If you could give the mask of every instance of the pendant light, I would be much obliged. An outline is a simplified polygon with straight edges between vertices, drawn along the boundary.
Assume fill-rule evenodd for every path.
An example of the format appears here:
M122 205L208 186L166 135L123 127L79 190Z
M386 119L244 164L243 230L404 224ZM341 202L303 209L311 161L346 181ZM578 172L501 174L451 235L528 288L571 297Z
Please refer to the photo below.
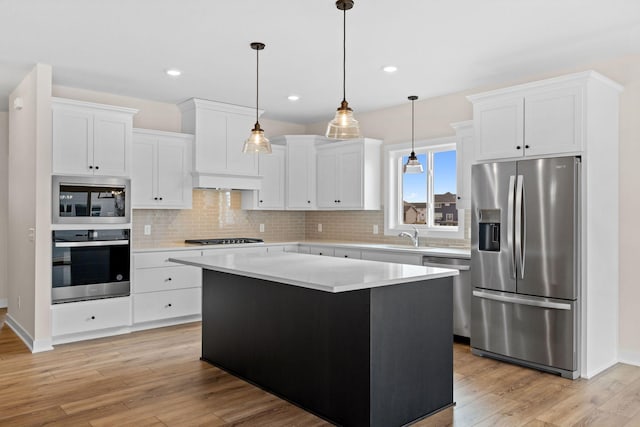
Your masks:
M407 98L411 101L412 109L412 134L411 138L412 146L412 150L410 155L406 163L403 168L403 172L409 174L416 174L423 173L423 167L415 154L414 147L414 102L419 98L416 96L410 96Z
M258 119L259 113L258 100L259 102L259 51L265 49L265 44L258 42L254 42L249 45L256 51L256 122L249 137L244 143L243 152L246 153L266 153L270 154L272 151L270 142L264 135L264 131L260 126Z
M348 105L346 98L346 11L352 8L354 4L353 0L336 0L336 7L343 12L343 99L339 107L333 120L328 124L326 136L335 139L348 139L357 138L361 137L360 133L358 121L354 119L352 110Z

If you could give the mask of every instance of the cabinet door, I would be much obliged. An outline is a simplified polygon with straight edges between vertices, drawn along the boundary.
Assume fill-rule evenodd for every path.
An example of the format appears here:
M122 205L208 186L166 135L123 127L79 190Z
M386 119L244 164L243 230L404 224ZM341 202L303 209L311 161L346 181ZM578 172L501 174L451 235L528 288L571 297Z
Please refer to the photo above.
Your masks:
M475 143L476 149L476 159L481 160L487 160L523 156L524 152L524 97L474 104L474 118L475 132L477 139Z
M473 135L472 130L469 125L469 129L462 130L456 129L456 133L457 141L456 145L457 197L457 209L469 209L471 206L471 198L470 194L471 188L471 167L474 158Z
M119 114L97 113L94 116L94 126L93 163L94 174L113 176L129 176L129 168L131 145L131 138L132 126L130 117Z
M262 178L261 188L258 192L258 207L264 209L284 209L284 190L285 168L285 148L280 146L272 146L272 154L263 154L259 155L259 174Z
M526 155L541 155L582 151L583 127L583 87L567 87L525 97L525 139Z
M317 157L317 180L316 184L317 192L317 206L320 208L335 208L337 204L337 196L336 192L337 178L336 156L335 152L323 150L318 152Z
M153 199L157 196L157 190L155 187L156 163L156 148L157 144L156 139L141 135L136 135L132 150L132 165L131 182L132 190L131 194L132 208L142 208L155 207L158 201Z
M157 196L160 201L162 206L166 208L191 208L191 177L189 172L190 150L190 146L183 140L174 141L168 138L159 138L157 148Z
M93 165L93 116L90 112L80 111L72 109L57 108L53 110L52 142L52 169L55 174L92 174L94 169L89 169L89 165Z
M251 153L243 153L242 151L245 141L249 136L254 124L252 119L248 116L236 115L228 115L227 120L227 173L237 175L258 176L258 156Z
M316 205L316 180L315 149L313 143L302 143L294 142L287 145L287 208L296 210L301 209L314 209Z
M356 146L346 147L340 150L337 157L337 175L338 179L336 188L337 196L337 208L356 209L363 207L363 148L361 144Z

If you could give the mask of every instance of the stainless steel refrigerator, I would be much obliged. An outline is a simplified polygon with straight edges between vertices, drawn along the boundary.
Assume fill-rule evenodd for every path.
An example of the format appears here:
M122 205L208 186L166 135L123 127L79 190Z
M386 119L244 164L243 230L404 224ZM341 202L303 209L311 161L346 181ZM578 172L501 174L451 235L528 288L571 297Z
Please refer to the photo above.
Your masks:
M565 377L575 378L579 377L580 264L580 157L561 157L554 158L480 164L472 166L472 208L471 253L472 302L471 347L474 354L497 358L560 374Z

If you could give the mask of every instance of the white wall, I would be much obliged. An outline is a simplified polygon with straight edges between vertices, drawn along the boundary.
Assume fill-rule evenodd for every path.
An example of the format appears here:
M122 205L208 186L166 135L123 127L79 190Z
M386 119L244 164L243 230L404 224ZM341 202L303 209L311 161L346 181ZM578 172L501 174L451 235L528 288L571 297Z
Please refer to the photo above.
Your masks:
M38 64L24 79L9 97L9 173L8 210L9 228L8 239L10 250L8 256L8 313L7 322L34 352L51 348L50 304L51 286L51 229L50 225L51 211L51 91L52 71L50 66ZM18 97L22 100L23 109L10 108Z
M8 231L7 227L8 223L8 199L7 195L8 189L8 112L0 112L0 308L7 306L7 297L8 293L7 286L8 277L7 266L7 251Z

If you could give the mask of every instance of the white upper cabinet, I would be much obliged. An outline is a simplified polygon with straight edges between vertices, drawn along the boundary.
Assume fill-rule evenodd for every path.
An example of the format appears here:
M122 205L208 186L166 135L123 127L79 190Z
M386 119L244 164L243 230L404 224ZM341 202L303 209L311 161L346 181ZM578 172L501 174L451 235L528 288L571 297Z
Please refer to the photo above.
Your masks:
M323 137L314 135L284 135L286 136L275 137L271 139L272 144L284 144L286 148L286 209L293 210L313 210L317 208L316 193L316 146L325 143L330 140Z
M324 209L377 210L381 208L380 199L381 141L366 138L349 141L339 141L317 147L317 180L316 184L317 192L317 208Z
M194 186L213 188L259 189L261 184L258 168L258 155L242 152L244 142L248 137L255 122L255 109L251 108L198 99L191 99L178 105L182 112L182 131L195 134L193 158Z
M587 118L590 108L600 102L601 96L607 96L600 88L604 86L617 91L617 85L598 73L589 71L521 85L475 95L467 97L473 103L475 135L476 160L488 160L529 156L545 156L559 154L578 154L585 150L585 136L587 129Z
M52 107L53 120L52 149L52 169L54 174L99 175L114 176L130 176L132 125L132 119L137 110L129 108L117 107L58 98L53 98Z
M285 160L286 148L282 146L272 145L272 154L260 154L258 157L259 169L259 173L262 178L261 190L242 191L242 209L284 210L285 206Z
M133 134L132 202L132 208L175 209L190 209L192 205L191 150L193 135L142 129L134 129Z
M467 209L471 207L471 196L470 192L471 186L471 166L474 160L473 129L473 121L465 121L451 124L456 133L456 157L457 209Z

